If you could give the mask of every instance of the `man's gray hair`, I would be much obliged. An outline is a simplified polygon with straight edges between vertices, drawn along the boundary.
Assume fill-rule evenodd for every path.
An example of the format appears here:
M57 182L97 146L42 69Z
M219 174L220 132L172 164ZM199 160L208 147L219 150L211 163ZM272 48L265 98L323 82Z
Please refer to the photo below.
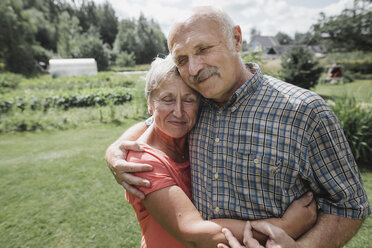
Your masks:
M196 13L201 13L207 18L212 20L220 26L221 30L225 36L228 40L228 44L231 49L233 49L234 39L234 29L235 25L233 21L228 14L221 9L216 7L210 6L199 6L201 7L197 7L193 8L193 12Z
M228 14L221 9L216 7L210 6L198 6L186 11L182 12L178 17L169 34L171 34L174 28L181 24L186 23L193 20L203 19L207 19L216 23L227 40L228 45L230 49L233 49L234 39L234 27L236 26ZM172 39L168 34L168 46L171 51ZM178 34L174 34L174 36Z
M146 76L146 79L145 94L148 99L150 99L152 91L153 92L158 87L161 82L173 76L179 76L179 73L171 55L169 55L164 58L157 57L151 64L151 67L149 71Z

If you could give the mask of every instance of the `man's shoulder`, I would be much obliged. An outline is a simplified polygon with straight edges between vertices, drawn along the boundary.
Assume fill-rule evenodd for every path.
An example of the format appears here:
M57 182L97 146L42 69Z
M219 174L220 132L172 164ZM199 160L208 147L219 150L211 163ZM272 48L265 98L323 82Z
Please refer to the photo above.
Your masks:
M314 109L318 109L318 111L329 109L323 98L316 93L310 90L302 88L273 77L264 75L264 80L263 87L267 90L271 90L272 94L275 94L278 99L292 105L296 105L296 106L300 105L307 108Z

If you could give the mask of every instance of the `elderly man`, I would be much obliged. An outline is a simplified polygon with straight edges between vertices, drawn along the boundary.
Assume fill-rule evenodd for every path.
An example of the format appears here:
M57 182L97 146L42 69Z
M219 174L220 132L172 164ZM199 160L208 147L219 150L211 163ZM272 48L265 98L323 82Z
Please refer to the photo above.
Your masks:
M338 247L343 245L357 232L363 221L370 213L370 207L358 169L339 122L334 114L320 97L314 93L262 74L256 64L244 64L240 57L242 35L240 27L234 25L229 17L221 11L210 7L201 7L194 10L191 16L173 26L168 37L168 46L183 80L204 97L201 103L199 120L189 136L193 202L205 219L219 218L260 219L281 216L290 203L308 191L314 191L320 211L316 225L295 243L300 247ZM146 181L130 174L134 171L150 170L150 166L130 164L123 160L126 153L123 149L123 141L136 139L146 128L145 123L140 123L125 132L106 152L106 160L117 181L129 191L139 197L144 195L136 189L134 185L147 185ZM127 145L125 149L130 149L134 146Z

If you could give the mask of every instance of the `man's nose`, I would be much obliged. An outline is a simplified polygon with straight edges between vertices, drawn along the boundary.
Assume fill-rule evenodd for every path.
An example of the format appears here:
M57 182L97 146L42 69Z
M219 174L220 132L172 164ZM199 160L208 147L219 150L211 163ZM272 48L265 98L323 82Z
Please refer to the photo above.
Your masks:
M199 72L203 67L202 61L201 60L199 56L190 56L189 61L189 72L190 76L194 76L198 74Z

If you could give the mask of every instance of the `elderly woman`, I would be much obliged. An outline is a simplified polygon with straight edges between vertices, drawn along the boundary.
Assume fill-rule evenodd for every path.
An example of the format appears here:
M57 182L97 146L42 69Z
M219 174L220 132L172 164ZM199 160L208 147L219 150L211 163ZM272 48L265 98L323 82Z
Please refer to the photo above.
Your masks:
M223 219L207 221L203 220L191 201L190 171L188 154L187 135L197 121L199 98L198 94L186 85L182 80L170 56L164 59L158 58L152 63L146 79L146 92L148 111L153 117L153 122L146 131L138 140L139 144L143 148L142 152L129 151L127 161L150 164L153 166L153 171L136 173L151 182L151 188L140 188L147 196L142 200L128 193L126 195L127 201L134 207L142 232L142 238L141 247L215 247L220 243L228 243L222 231L223 227L229 228L238 239L242 240L245 221L228 219ZM314 214L315 210L311 211L307 208L310 204L315 205L310 194L293 203L282 219L268 219L269 222L282 228L290 235L296 238L315 222ZM256 234L256 238L263 238Z

